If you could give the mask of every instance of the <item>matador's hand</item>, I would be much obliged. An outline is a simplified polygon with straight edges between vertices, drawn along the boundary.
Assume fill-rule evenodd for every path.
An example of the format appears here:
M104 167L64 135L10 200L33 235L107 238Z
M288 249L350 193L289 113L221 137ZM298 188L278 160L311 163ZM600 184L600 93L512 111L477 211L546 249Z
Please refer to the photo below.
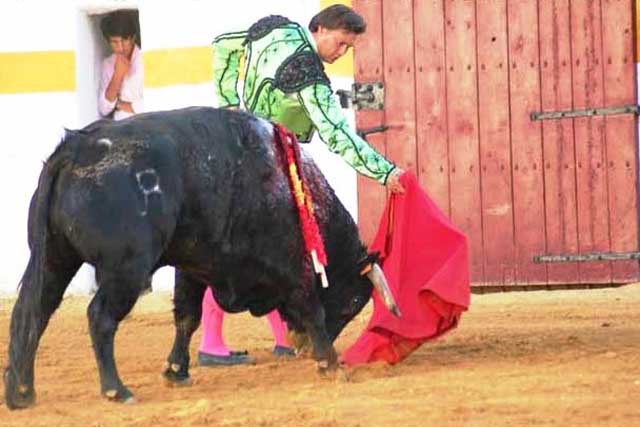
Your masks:
M399 168L397 168L392 171L387 180L386 185L391 192L395 194L404 194L405 190L403 186L400 182L400 177L405 171Z

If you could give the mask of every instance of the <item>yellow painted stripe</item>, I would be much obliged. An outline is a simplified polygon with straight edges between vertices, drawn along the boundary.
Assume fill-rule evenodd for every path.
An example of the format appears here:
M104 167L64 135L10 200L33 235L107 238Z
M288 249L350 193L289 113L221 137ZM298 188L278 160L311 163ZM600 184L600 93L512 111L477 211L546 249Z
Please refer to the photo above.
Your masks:
M186 84L206 83L212 80L212 49L209 45L205 47L191 47L144 51L143 54L145 70L145 86L150 88Z
M75 91L76 86L75 75L75 53L71 51L44 51L42 52L0 52L0 94L8 94L38 92L64 92Z
M353 54L351 48L344 56L336 61L332 64L325 64L325 70L329 76L344 77L354 77Z
M76 90L75 71L75 51L45 51L43 52L0 52L0 94L61 91L67 92ZM145 69L145 87L153 88L184 84L197 84L212 81L212 48L208 46L143 51L143 58ZM330 76L353 77L353 56L351 51L344 57L332 64L327 65L327 72ZM335 4L335 1L320 0L321 5ZM352 1L343 1L339 3L350 5Z
M344 77L354 77L354 59L352 50L350 49L345 56L341 58L332 64L326 64L325 69L329 76ZM352 0L320 0L320 10L334 4L343 4L352 7Z
M353 7L352 5L352 1L350 0L320 0L320 10L324 9L325 8L334 4L341 4L345 5L349 7Z

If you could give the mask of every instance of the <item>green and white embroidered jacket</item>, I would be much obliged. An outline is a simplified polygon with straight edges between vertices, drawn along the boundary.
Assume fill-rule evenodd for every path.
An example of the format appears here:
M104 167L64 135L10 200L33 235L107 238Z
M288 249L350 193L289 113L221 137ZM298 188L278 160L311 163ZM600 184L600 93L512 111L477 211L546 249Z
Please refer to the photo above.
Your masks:
M281 124L295 133L300 141L309 142L316 128L320 137L331 151L339 155L359 173L385 184L389 175L396 167L359 136L349 125L334 96L312 36L307 30L283 17L269 16L258 21L247 31L222 34L213 41L213 63L215 94L220 107L240 106L240 100L237 88L240 65L244 57L244 73L243 100L245 108L258 116Z

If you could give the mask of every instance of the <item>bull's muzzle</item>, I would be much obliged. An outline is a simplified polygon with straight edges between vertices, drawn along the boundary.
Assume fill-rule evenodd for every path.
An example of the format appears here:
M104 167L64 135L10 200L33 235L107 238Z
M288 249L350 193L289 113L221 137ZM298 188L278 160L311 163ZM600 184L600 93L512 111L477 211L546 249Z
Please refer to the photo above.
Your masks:
M397 317L401 317L401 313L398 307L382 270L377 263L373 263L370 271L366 273L373 285L382 297L387 308Z

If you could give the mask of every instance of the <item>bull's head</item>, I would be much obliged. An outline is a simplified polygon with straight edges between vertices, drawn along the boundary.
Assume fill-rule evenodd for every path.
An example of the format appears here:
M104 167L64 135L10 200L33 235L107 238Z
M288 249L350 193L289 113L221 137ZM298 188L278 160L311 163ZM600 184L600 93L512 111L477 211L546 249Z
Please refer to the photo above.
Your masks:
M321 291L321 297L325 312L325 319L326 329L330 339L334 341L344 328L365 306L370 299L373 287L375 287L391 312L400 317L400 312L390 290L383 272L377 263L378 252L367 256L346 272L339 272L331 277L329 287Z

